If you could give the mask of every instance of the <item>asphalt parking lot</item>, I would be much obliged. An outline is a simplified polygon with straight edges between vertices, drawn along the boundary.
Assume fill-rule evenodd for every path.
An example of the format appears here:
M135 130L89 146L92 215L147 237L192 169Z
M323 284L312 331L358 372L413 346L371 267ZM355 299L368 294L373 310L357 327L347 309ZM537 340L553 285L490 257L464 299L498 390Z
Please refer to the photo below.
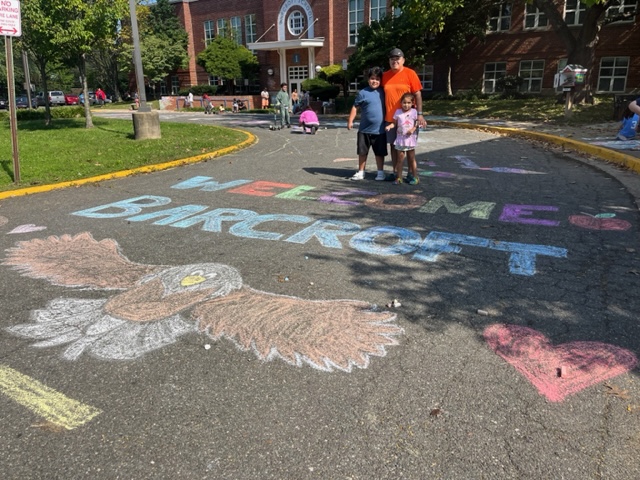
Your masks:
M421 183L415 186L375 182L372 157L367 180L348 181L356 166L355 135L340 118L326 120L317 135L304 135L296 129L270 131L271 118L244 120L242 125L227 123L256 137L254 145L214 160L92 184L0 200L0 302L3 311L0 333L1 472L8 478L411 479L507 478L639 479L640 385L638 380L640 253L637 174L549 144L478 130L432 125L422 132L417 150ZM168 114L162 121L219 122L199 114Z

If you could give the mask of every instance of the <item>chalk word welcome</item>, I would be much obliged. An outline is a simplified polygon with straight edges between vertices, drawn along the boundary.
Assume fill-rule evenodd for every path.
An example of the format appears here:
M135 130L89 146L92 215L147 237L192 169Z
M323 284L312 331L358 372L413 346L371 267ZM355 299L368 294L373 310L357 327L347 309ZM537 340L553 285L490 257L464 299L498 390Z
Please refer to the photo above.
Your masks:
M484 248L508 253L508 269L512 274L530 276L536 274L536 260L539 255L566 259L567 250L559 247L498 241L480 237L432 231L423 239L419 233L410 229L392 226L380 226L364 229L359 225L351 222L328 219L315 220L304 215L272 214L260 214L250 210L230 208L219 208L207 211L210 207L202 205L186 205L144 213L140 212L165 206L173 202L169 197L145 195L74 212L73 215L96 219L126 218L128 222L139 222L152 221L153 225L170 226L176 228L186 228L199 225L202 231L223 232L223 224L228 225L228 233L238 237L263 240L275 240L299 244L305 244L314 238L324 248L343 249L342 237L350 237L348 243L350 247L363 253L380 256L412 255L413 260L436 262L441 254L462 252L462 247ZM285 238L283 233L261 229L270 222L288 222L307 226L296 233Z

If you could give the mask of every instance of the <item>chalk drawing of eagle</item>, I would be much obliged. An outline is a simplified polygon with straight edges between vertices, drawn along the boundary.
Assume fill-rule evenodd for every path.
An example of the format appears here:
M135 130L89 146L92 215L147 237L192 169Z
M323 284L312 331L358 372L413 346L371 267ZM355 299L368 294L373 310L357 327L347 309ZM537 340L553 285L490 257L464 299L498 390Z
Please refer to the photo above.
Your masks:
M269 361L278 358L299 367L305 364L323 371L340 370L350 372L353 367L367 368L371 356L385 356L387 346L399 344L396 338L404 331L393 322L397 315L387 311L378 311L369 303L352 300L308 300L263 292L244 286L239 272L232 267L217 262L178 266L158 266L133 263L123 255L114 239L95 240L90 233L84 232L74 236L66 235L19 242L8 250L2 264L10 266L28 277L46 280L55 285L118 292L105 299L59 298L49 302L45 308L31 312L31 323L15 325L7 329L12 334L36 340L35 347L66 345L62 357L74 361L84 352L101 359L118 360L135 359L149 352L173 343L182 335L195 332L205 333L214 340L227 338L243 351L252 350L260 360Z

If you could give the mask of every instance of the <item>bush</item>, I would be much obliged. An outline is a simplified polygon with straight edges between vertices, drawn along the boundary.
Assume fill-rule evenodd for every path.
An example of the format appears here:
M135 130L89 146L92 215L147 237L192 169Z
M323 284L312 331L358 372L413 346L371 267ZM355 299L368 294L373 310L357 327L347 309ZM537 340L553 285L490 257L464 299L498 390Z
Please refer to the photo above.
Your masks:
M80 106L66 106L62 107L55 107L50 109L51 119L61 118L80 118L84 117L84 107ZM45 107L41 107L36 109L23 109L17 110L16 115L17 120L21 121L24 120L45 120ZM8 110L0 111L0 119L8 121L9 119L9 114Z
M187 96L190 91L196 96L200 96L206 93L212 96L215 95L218 90L218 87L214 85L195 85L185 89L183 89L178 92L178 96Z

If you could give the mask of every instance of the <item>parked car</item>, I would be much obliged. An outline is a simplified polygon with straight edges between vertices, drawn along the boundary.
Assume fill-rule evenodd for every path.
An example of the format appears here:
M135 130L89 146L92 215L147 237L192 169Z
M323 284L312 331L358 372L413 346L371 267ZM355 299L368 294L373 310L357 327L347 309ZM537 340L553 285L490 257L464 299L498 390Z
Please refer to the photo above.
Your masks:
M6 99L0 98L0 109L7 110L9 106L8 107L8 102Z
M17 96L16 99L16 108L19 109L29 108L28 98L25 94L24 96ZM33 108L37 108L37 102L35 98L32 98L32 106Z
M88 92L89 100L89 105L94 105L96 104L96 100L95 93L94 91L90 91ZM84 106L84 95L82 92L79 96L79 103Z
M65 99L66 106L67 105L78 105L79 103L79 96L75 94L70 93L68 94L64 93Z
M49 104L53 106L56 105L65 105L66 103L65 96L64 92L60 91L48 91L47 93ZM39 92L36 98L36 102L38 106L45 106L45 99L44 92Z

